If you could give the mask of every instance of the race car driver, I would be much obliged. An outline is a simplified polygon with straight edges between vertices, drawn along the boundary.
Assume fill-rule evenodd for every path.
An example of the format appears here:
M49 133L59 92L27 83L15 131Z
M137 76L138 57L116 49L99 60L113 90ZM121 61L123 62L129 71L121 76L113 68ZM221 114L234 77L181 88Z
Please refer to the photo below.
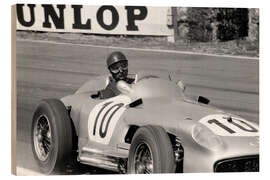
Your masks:
M106 87L105 89L98 91L98 94L94 97L92 94L92 98L98 97L101 99L104 99L116 96L120 94L121 92L117 89L116 84L118 81L122 80L129 84L133 83L134 81L134 79L128 77L128 61L126 57L122 52L116 51L117 52L112 52L107 58L107 66L112 76L109 79L109 83Z

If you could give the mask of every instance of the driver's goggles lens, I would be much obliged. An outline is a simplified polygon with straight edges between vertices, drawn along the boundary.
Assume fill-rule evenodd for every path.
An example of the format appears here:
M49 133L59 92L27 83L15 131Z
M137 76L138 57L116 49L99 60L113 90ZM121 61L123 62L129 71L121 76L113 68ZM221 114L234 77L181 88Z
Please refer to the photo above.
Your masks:
M110 70L114 73L117 73L121 70L119 69L123 70L127 70L128 69L128 65L127 61L122 61L124 62L116 63L110 66Z

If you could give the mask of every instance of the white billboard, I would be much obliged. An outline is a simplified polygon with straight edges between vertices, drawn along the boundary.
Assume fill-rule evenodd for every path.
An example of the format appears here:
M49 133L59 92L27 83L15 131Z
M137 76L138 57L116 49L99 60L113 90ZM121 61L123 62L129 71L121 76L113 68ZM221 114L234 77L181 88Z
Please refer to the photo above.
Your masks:
M108 5L98 6L72 5L28 4L17 4L17 30L49 31L58 32L73 32L97 34L112 34L135 35L148 35L165 36L172 35L173 31L169 29L167 23L170 17L169 15L170 7L157 7L135 6L112 6Z

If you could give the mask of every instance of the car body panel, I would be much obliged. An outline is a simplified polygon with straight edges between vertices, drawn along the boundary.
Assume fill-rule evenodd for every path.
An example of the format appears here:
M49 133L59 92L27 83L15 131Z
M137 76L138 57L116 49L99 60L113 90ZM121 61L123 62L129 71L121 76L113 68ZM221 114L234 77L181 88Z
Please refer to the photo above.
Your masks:
M87 82L72 95L66 96L61 99L66 106L71 106L70 116L73 121L79 140L79 152L84 148L93 148L111 156L117 156L127 158L130 144L125 142L125 137L130 127L135 126L139 127L147 125L154 125L163 127L169 133L180 138L184 151L184 172L212 172L214 164L219 160L228 158L259 154L259 140L258 125L247 121L238 116L230 114L211 106L202 104L194 100L187 98L175 82L170 80L166 75L161 78L157 75L149 75L149 73L142 73L138 72L135 77L135 83L130 85L131 91L127 94L121 94L118 96L106 99L94 99L90 97L98 91L105 88L108 83L108 76L101 76ZM208 147L200 142L200 137L194 138L201 128L214 136L219 142L218 146ZM129 103L141 98L143 103L135 107L128 107ZM200 158L200 161L195 161Z

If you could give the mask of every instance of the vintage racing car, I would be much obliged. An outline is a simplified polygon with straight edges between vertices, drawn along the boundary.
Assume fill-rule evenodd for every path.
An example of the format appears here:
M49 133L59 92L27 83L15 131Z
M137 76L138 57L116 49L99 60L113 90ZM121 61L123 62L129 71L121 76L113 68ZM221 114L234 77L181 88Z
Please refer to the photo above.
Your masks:
M48 174L61 172L73 150L77 152L77 160L81 163L122 173L164 173L187 172L224 172L259 171L259 138L258 125L241 118L208 105L209 100L203 97L193 100L185 96L183 83L172 80L171 76L139 72L134 75L135 80L133 84L128 84L123 81L118 82L117 87L122 94L106 99L95 98L91 95L104 88L108 82L108 76L99 76L87 82L74 93L59 100L55 99L46 99L41 101L36 110L33 117L31 137L32 147L34 156L42 171Z

